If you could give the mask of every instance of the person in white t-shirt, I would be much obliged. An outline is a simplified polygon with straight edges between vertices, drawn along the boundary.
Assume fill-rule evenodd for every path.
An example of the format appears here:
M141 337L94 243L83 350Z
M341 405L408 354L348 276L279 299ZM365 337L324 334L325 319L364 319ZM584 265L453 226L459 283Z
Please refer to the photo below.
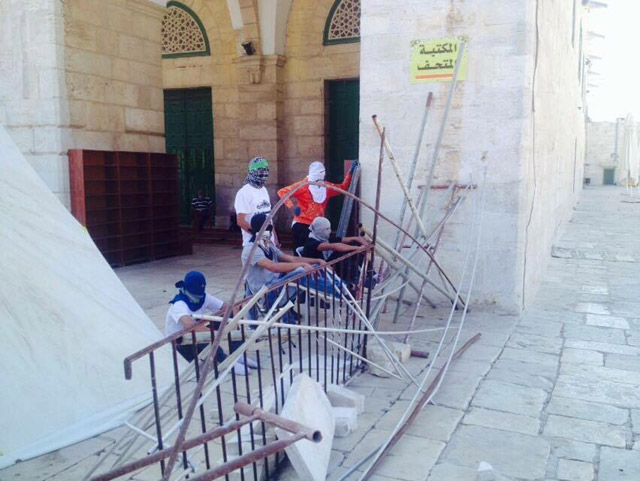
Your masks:
M227 308L227 304L218 298L206 293L206 280L204 275L197 271L191 271L186 274L184 279L174 284L180 291L170 302L171 306L168 311L165 320L165 335L169 336L196 325L195 332L209 332L208 322L196 321L193 316L207 313L220 314ZM178 351L188 362L192 362L197 354L207 347L209 343L186 344L181 336L178 340L176 347ZM255 362L247 358L247 366L243 365L242 356L234 368L236 374L245 375L250 372L249 367L256 367ZM216 361L221 362L227 357L222 348L219 348L216 354Z
M271 210L271 204L268 192L265 185L269 175L269 165L267 159L260 157L255 157L249 162L248 173L245 180L245 184L236 194L234 205L238 226L242 229L243 247L249 243L252 236L250 222L253 215L261 213L268 214Z

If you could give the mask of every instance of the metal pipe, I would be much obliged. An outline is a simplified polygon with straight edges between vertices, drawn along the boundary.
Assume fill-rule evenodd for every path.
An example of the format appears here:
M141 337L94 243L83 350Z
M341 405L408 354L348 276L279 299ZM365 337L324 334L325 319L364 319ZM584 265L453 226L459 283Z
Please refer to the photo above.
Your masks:
M373 115L372 119L378 133L381 137L382 144L386 150L389 161L398 180L405 197L408 205L415 219L418 228L425 238L427 235L426 230L422 221L418 214L418 211L407 187L392 150L389 143L384 135L384 130L377 121L377 115Z
M210 481L230 473L236 470L279 452L285 449L292 444L304 438L304 433L298 433L287 439L276 441L254 451L247 453L224 464L218 467L208 471L198 476L191 478L191 481Z
M290 420L269 412L265 411L258 407L253 406L243 402L236 402L233 409L240 414L249 417L257 416L259 420L273 425L291 433L300 433L304 434L304 438L315 443L318 443L322 441L322 433L318 430L308 427L294 421Z
M433 94L429 91L427 98L425 107L423 114L418 136L414 152L410 166L408 177L407 188L410 190L412 186L418 159L422 143L424 137L425 129L431 105ZM406 212L407 203L407 199L403 197L403 200L400 211L399 225L403 225ZM394 244L397 251L401 234L398 230Z
M108 481L138 470L156 463L168 457L171 453L171 448L166 448L144 458L135 461L98 476L91 478L94 481ZM241 428L242 426L260 419L259 415L255 414L241 420L232 422L223 426L218 427L196 437L184 442L181 451L186 451L207 442L227 434Z

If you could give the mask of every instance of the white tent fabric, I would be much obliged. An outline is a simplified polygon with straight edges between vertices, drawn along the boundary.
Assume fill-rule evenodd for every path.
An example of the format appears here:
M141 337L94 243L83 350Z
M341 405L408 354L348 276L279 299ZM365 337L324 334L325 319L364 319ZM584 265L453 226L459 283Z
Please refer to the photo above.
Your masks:
M639 181L640 171L640 152L636 127L633 117L630 113L625 120L624 127L624 133L619 164L617 168L617 184L627 186L637 186Z
M142 359L131 381L124 380L123 358L162 338L162 334L139 306L104 259L85 230L55 197L24 158L5 130L0 127L0 346L0 467L8 466L20 459L27 459L80 441L120 425L132 412L150 401L150 382L147 364ZM156 363L160 385L168 384L172 375L172 361L170 349L157 352Z

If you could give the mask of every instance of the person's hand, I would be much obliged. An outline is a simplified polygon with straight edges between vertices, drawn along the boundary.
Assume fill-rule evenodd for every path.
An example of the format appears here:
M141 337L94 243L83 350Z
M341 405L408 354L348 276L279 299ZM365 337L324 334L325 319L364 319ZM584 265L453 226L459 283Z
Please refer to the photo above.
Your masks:
M311 271L315 268L311 265L306 263L301 263L301 267L307 272Z
M354 174L356 170L359 165L359 161L358 160L354 160L351 165L349 173L352 174Z

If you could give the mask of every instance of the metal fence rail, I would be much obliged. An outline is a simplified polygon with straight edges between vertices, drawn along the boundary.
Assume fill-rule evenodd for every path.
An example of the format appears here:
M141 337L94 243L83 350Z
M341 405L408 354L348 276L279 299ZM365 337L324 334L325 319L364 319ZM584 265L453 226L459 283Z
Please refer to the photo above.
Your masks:
M213 390L208 389L220 375L220 360L216 361L213 373L200 394L202 398L189 429L189 437L180 450L180 466L174 469L173 478L180 479L204 466L209 474L201 479L211 479L209 471L230 479L229 472L238 470L240 480L251 479L255 481L274 473L283 458L282 451L287 443L276 444L270 424L263 418L241 423L240 412L231 408L242 403L276 415L281 412L289 388L296 374L306 373L326 390L330 384L343 384L364 367L363 359L366 354L367 335L355 304L364 312L370 292L371 280L367 274L373 246L369 245L264 290L257 296L247 297L233 306L233 311L248 321L238 323L238 329L228 332L221 346L229 354L256 332L254 328L268 318L280 315L278 325L266 328L263 335L241 356L246 367L251 358L257 363L256 375L240 376L233 371ZM158 477L165 475L165 462L184 414L184 401L192 396L196 382L200 380L203 359L208 355L221 322L210 320L208 340L199 339L194 326L148 346L126 358L124 362L125 378L132 379L134 362L148 359L153 405L151 411L127 424L130 429L129 439L122 441L114 451L117 457L109 471L92 479L107 480L116 478L135 469L158 469ZM158 386L154 352L170 347L173 360L173 381L170 386ZM194 361L185 369L180 370L178 346L186 342L193 347ZM219 461L225 466L233 461L233 470L223 473ZM204 343L208 346L198 354Z

